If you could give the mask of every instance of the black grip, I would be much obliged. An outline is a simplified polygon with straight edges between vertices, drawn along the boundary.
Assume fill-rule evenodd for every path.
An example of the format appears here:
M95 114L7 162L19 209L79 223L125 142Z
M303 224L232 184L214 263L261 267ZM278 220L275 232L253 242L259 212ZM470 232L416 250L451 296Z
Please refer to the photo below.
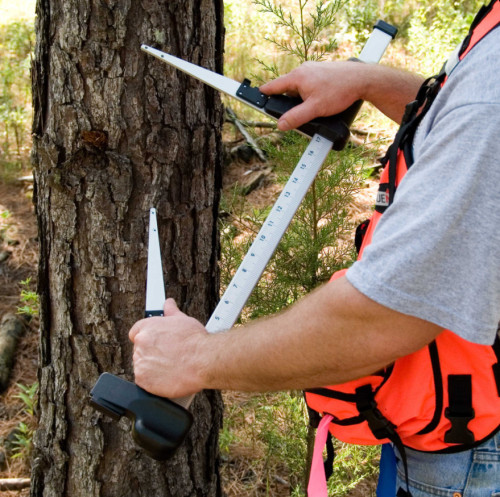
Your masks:
M157 460L165 460L172 456L185 438L193 422L192 413L168 399L151 394L133 383L108 373L102 373L91 392L91 404L100 411L116 419L124 415L133 421L132 434L137 444L143 448L148 455Z
M361 107L362 101L357 101L347 109L338 115L325 117L319 117L302 125L298 129L307 135L311 137L315 134L319 134L333 142L333 149L338 151L344 148L350 135L349 128ZM295 97L291 97L284 95L275 95L270 97L265 106L265 111L274 117L278 118L292 108L302 103L302 99Z
M311 138L318 133L333 142L333 149L337 151L342 150L345 146L350 135L349 128L356 116L361 106L362 101L357 101L344 111L338 115L326 117L318 117L304 124L297 129ZM285 113L294 107L301 104L304 101L298 97L292 97L285 95L277 95L267 96L261 93L257 87L252 87L250 80L245 79L240 86L237 92L237 96L250 103L256 106L264 109L266 113L278 119Z
M157 316L161 317L165 315L164 314L163 310L154 310L148 311L150 310L146 310L145 313L145 318L153 317Z

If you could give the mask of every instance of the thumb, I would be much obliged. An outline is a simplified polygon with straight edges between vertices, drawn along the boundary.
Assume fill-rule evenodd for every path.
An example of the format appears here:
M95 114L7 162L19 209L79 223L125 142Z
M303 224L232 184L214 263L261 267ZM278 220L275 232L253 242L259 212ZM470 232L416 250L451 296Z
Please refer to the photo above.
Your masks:
M164 316L172 316L182 312L178 309L176 302L173 298L169 298L165 301L164 306Z
M267 95L283 94L284 93L291 96L299 96L297 85L294 79L290 77L290 73L287 74L279 77L264 84L259 87L259 90L263 93Z

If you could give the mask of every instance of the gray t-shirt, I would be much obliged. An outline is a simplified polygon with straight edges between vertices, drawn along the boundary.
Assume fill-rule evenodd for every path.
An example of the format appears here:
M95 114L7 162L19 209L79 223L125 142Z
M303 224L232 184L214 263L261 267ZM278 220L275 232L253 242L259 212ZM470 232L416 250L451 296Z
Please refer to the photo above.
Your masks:
M488 35L456 66L419 128L414 143L415 162L399 186L393 204L387 209L375 231L372 244L365 249L362 261L357 261L347 273L349 282L366 296L391 309L427 320L452 331L465 339L482 344L492 344L500 321L500 50L500 27Z

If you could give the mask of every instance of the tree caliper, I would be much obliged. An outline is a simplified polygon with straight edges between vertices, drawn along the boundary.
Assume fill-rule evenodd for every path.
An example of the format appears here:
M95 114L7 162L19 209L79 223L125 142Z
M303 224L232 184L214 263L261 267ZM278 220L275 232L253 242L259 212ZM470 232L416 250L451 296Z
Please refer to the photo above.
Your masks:
M350 134L349 129L362 103L358 101L345 111L335 116L317 118L299 127L297 131L312 138L310 142L222 297L206 326L207 332L214 333L229 329L233 326L304 197L331 149L342 150L346 144ZM150 394L135 384L108 373L102 373L91 392L91 402L94 407L116 419L124 415L131 419L133 439L153 458L160 460L169 458L181 444L190 428L193 418L188 409L194 396L171 400ZM143 44L142 50L214 88L235 98L270 117L277 119L291 108L301 103L302 99L281 95L265 96L246 79L241 83ZM156 215L156 209L151 209L150 214L145 317L162 316L165 293ZM396 34L397 29L383 21L378 21L357 60L366 63L377 63Z

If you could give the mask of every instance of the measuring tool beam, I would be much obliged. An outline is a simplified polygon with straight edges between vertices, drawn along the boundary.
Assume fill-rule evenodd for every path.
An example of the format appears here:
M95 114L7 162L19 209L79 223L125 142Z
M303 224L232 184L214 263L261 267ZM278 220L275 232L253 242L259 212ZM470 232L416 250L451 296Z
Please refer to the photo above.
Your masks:
M171 66L240 101L273 119L277 119L290 109L302 103L302 99L285 95L273 95L269 96L261 93L258 87L252 87L250 79L245 79L240 83L229 78L154 48L147 45L142 45L141 49ZM316 134L320 134L331 141L334 151L343 149L350 135L349 129L360 107L359 101L345 111L335 116L319 117L299 127L297 131L311 138ZM386 48L397 32L396 28L382 21L378 21L374 27L374 30L357 60L370 63L379 61Z
M206 325L208 333L215 333L229 329L234 325L252 292L290 223L295 213L325 160L332 147L332 142L318 133L311 140L273 207L232 279ZM172 400L187 409L194 398L193 395Z
M269 260L289 225L297 209L315 178L332 147L332 142L318 134L313 137L287 182L247 253L206 325L207 330L212 334L232 327L238 318L253 289L256 285Z
M163 276L161 255L157 221L157 213L155 208L150 209L149 229L148 252L147 274L146 285L146 296L145 317L159 316L163 316L163 307L165 300L165 288Z

